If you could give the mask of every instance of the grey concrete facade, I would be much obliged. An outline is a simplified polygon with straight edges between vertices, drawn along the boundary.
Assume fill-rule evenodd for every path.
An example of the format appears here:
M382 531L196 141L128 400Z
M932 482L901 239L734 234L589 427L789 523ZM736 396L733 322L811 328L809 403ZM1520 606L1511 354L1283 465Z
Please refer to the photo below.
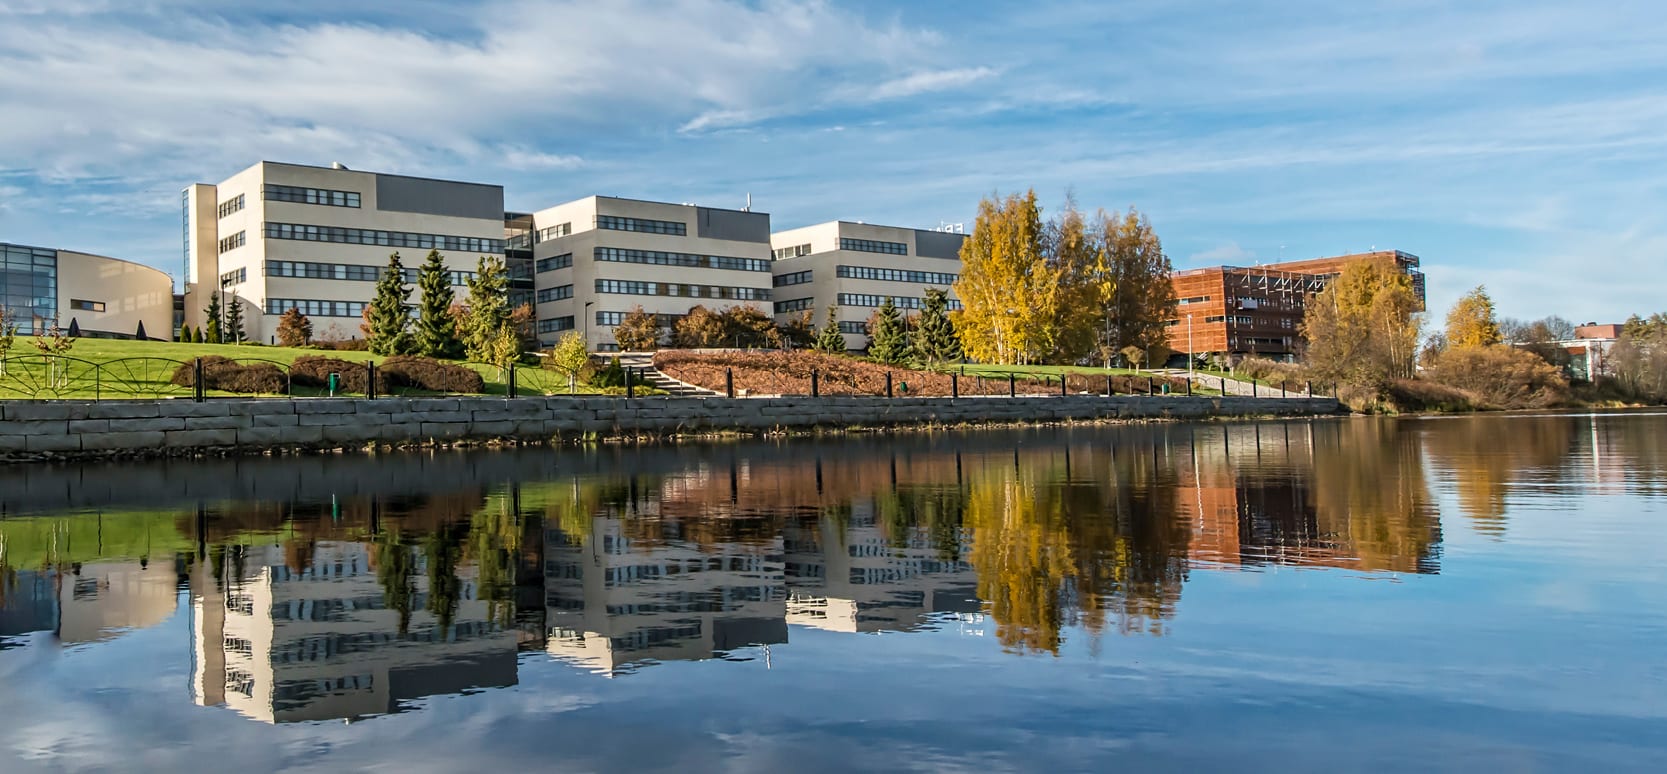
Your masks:
M664 437L725 432L752 434L819 429L1001 423L1016 424L1127 419L1182 419L1233 416L1299 416L1337 413L1339 405L1333 398L1297 398L1094 396L1015 398L968 398L790 397L761 399L564 397L492 398L221 400L199 403L177 400L105 402L0 402L0 461L116 456L176 456L203 452L254 453L291 449L361 448L373 444L402 445L503 440L559 442L587 437Z

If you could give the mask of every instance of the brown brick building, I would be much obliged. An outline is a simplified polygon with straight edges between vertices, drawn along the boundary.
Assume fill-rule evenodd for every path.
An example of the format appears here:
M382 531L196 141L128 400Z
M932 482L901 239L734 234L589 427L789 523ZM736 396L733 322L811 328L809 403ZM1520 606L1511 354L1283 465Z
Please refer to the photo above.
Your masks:
M1410 275L1421 304L1425 297L1425 284L1418 256L1393 250L1379 251L1246 267L1221 266L1174 272L1172 281L1177 302L1177 317L1169 322L1168 346L1177 353L1220 354L1236 357L1253 355L1278 360L1295 360L1301 351L1300 330L1307 298L1318 292L1350 262L1388 257Z

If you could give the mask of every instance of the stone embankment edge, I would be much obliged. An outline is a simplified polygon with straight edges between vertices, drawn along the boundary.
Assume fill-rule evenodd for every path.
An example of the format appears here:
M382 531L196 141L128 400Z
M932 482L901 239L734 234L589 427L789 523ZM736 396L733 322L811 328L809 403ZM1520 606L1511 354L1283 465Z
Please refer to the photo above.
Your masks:
M1034 425L1132 420L1331 415L1341 410L1333 398L1084 396L1021 398L872 398L866 397L698 398L623 398L558 396L537 398L275 399L188 401L33 402L0 401L0 462L248 454L496 443L552 444L613 439L643 440L724 435L768 435L835 430L988 425Z

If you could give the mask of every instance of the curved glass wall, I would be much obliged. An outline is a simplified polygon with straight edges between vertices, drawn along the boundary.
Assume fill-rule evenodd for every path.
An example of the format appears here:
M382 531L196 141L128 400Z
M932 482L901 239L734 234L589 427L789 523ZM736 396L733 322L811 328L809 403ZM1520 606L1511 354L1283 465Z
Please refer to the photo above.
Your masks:
M17 324L18 334L32 334L44 331L52 327L57 318L57 254L55 250L0 243L0 312Z

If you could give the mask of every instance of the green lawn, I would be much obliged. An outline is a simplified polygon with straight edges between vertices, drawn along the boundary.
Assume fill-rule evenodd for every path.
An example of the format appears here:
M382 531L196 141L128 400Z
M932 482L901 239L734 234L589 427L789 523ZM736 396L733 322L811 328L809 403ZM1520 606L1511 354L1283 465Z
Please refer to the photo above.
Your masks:
M97 339L78 339L61 363L51 369L32 344L32 339L20 337L8 355L4 373L0 373L0 398L84 399L89 398L148 398L190 395L191 389L169 384L175 367L198 357L217 355L240 361L270 361L287 367L295 358L310 355L337 358L353 362L379 361L385 358L366 352L337 351L252 345L191 344L167 342ZM516 369L520 395L568 394L568 381L566 375L529 366ZM506 376L488 364L468 363L464 364L482 374L487 394L505 394ZM575 388L578 393L594 393L598 390L582 383ZM307 388L296 387L296 395L311 395Z
M1157 375L1147 371L1124 368L1107 368L1091 366L1031 365L1016 366L985 364L967 364L963 365L944 366L943 371L959 371L969 376L983 376L989 378L1005 378L1010 373L1019 378L1056 379L1062 375L1083 376L1089 378L1111 376L1128 376L1140 379ZM1217 389L1195 385L1193 395L1221 395Z

